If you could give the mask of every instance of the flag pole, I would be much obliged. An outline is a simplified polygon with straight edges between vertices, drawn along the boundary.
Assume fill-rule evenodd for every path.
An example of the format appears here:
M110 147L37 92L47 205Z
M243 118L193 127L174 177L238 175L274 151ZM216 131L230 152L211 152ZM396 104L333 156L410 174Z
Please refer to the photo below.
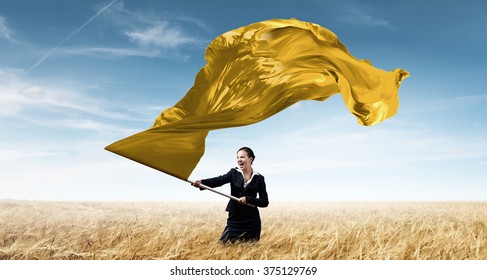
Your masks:
M239 200L240 199L236 197L222 192L216 190L203 184L199 184L199 188L200 187L204 189L208 190L226 197L238 202ZM190 180L189 180L184 180L187 182L192 184L193 186L194 182ZM256 207L255 205L247 203L244 203L247 205L252 207Z

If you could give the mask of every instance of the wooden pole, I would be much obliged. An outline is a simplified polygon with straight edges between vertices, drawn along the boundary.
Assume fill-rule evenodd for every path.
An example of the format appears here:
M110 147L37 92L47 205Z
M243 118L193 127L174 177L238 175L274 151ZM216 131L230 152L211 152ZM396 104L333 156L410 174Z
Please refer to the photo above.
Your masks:
M199 188L200 187L204 189L208 190L221 195L238 202L239 200L240 199L236 197L222 192L216 190L203 184L199 184ZM256 207L257 206L248 203L244 204L252 207ZM193 181L187 180L185 180L193 185L194 183Z

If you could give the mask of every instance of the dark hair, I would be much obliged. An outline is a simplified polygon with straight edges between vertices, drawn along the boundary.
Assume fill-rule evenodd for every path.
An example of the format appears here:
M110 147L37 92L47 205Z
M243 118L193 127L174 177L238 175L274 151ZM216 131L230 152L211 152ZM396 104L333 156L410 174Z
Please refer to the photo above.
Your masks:
M241 148L237 151L238 154L238 152L243 150L243 152L244 150L251 159L252 157L252 164L255 159L255 155L251 148L247 147L243 147Z

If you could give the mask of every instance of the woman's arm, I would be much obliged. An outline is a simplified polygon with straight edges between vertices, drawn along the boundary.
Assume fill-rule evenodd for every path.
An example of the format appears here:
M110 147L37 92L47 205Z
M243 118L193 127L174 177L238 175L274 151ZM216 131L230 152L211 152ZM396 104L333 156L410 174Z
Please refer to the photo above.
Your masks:
M258 194L258 199L257 197L249 196L245 196L246 203L248 203L254 205L258 207L267 207L269 203L268 199L268 195L266 191L266 186L265 181L263 176L261 174L261 177L258 183L259 187Z
M230 182L232 177L232 170L229 171L229 172L223 175L211 178L204 179L200 181L201 183L202 184L212 188L219 187L225 184Z

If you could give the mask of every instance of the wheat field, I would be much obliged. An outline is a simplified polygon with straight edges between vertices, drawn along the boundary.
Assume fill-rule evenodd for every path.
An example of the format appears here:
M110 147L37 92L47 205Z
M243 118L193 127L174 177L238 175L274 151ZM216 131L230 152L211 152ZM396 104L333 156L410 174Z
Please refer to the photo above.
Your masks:
M225 202L50 202L2 200L0 204L0 259L31 260L43 259L86 260L112 260L155 259L186 260L190 259L215 260L253 259L276 260L349 260L353 259L392 260L418 260L487 259L487 202L275 202L261 211L262 229L261 241L254 243L220 244L218 240L226 222Z

